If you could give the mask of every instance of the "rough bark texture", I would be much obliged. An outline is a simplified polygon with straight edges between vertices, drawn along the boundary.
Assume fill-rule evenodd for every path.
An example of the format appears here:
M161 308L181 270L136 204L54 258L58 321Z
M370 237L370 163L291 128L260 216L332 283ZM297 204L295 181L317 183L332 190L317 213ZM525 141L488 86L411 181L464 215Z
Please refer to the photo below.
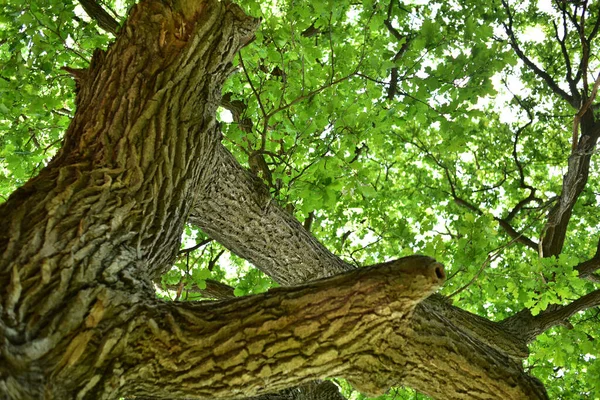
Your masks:
M402 364L407 322L416 304L442 284L444 277L441 265L428 257L414 256L399 261L353 271L339 276L298 287L274 289L265 294L212 303L179 303L147 302L136 311L137 317L130 323L122 360L124 373L117 377L125 383L120 393L129 394L182 397L190 394L199 399L244 397L300 385L314 379L332 375L349 376L356 374L370 377L358 388L368 393L378 394L387 389L402 370L394 367ZM381 364L388 367L374 375L369 372L378 370Z
M188 220L239 256L246 259L271 276L281 285L292 285L333 275L353 268L332 254L319 242L292 216L278 206L261 180L242 167L224 146L217 146L211 166L213 177L204 190L198 193L196 202Z
M505 325L490 321L450 305L439 296L432 296L421 303L415 311L411 327L413 339L406 344L406 350L411 356L405 375L394 384L405 385L437 398L497 398L501 399L546 398L545 390L540 383L523 372L520 361L528 355L527 343ZM283 285L299 284L308 278L312 279L330 276L333 271L353 269L321 245L294 219L267 197L267 190L224 149L215 151L215 169L221 171L198 197L198 202L191 214L190 221L197 224L206 232L237 254L251 259L255 265ZM443 377L444 384L432 382Z
M85 397L105 373L98 373L106 368L116 373L119 368L105 358L118 337L128 331L117 327L131 317L131 303L153 296L151 278L170 266L179 247L180 235L196 190L208 178L206 161L220 140L214 114L220 101L221 84L231 72L231 61L235 53L251 36L258 21L247 17L234 5L209 0L182 2L171 8L158 1L146 1L135 7L118 39L107 52L97 51L88 70L78 73L77 113L67 132L62 150L40 174L14 193L0 208L0 285L3 289L0 300L0 337L2 348L0 367L0 392L11 398L33 399L48 396L55 398ZM101 344L105 352L92 355Z
M302 386L290 389L286 389L277 393L263 395L261 396L249 399L250 400L345 400L334 383L330 381L321 381L317 380Z
M516 360L524 354L521 345L510 340L504 326L483 320L434 298L416 305L442 283L442 266L425 257L412 257L296 288L279 289L263 295L209 304L166 303L155 300L151 281L170 266L178 250L182 226L191 216L207 233L284 284L295 284L353 269L322 247L300 224L271 201L263 187L222 148L214 115L220 100L221 84L231 71L231 61L236 51L250 39L257 22L226 1L175 1L171 3L147 0L135 7L115 42L106 53L97 51L89 69L78 73L77 113L66 135L62 151L41 173L16 192L0 208L0 287L5 288L0 294L0 394L11 399L61 398L98 399L135 395L169 398L234 398L264 394L324 377L343 376L365 393L380 394L392 385L407 385L438 398L526 399L547 398L538 381L526 375Z

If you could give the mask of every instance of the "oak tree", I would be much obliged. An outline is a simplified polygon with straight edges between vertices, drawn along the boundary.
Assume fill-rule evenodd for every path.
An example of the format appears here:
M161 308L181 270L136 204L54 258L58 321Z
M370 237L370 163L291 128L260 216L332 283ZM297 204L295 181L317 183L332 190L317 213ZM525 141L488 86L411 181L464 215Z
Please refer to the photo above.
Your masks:
M33 0L27 4L8 0L0 14L0 125L0 395L9 399L199 398L340 399L351 397L413 398L416 392L436 398L527 399L599 397L598 324L600 250L599 169L594 159L599 132L597 92L600 82L595 46L600 25L600 5L596 2L435 1L291 1L143 0L134 5L123 2Z

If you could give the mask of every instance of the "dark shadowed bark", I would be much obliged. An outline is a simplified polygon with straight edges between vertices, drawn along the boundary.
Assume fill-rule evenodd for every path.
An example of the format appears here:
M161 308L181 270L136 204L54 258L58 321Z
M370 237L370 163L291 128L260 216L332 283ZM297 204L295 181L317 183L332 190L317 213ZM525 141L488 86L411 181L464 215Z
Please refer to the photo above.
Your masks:
M559 200L550 212L543 234L541 249L543 257L557 256L561 253L574 206L587 184L591 159L595 151L597 142L600 135L600 124L596 121L591 109L581 118L581 136L576 147L568 159L568 169L563 178L562 191Z
M115 35L116 35L119 28L119 24L99 3L95 0L79 0L79 2L87 14L96 21L101 28Z

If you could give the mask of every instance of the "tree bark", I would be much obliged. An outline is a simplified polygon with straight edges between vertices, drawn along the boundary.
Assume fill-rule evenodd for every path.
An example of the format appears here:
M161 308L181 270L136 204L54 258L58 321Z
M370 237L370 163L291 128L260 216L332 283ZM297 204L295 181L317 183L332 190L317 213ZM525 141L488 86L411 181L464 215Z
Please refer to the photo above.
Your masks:
M219 104L222 83L232 71L231 62L236 51L252 37L257 21L244 15L239 8L226 2L208 1L182 1L170 7L158 1L148 0L135 7L117 40L107 52L96 51L89 69L78 73L77 112L67 132L61 151L40 174L15 192L0 208L0 287L4 288L0 300L0 341L2 348L0 367L0 392L11 398L34 399L57 394L54 398L75 398L73 390L84 382L94 387L94 380L82 379L97 375L93 368L78 367L78 361L101 343L96 331L120 324L122 305L154 296L151 278L170 267L179 248L180 236L195 192L207 177L206 163L220 139L215 113ZM108 365L100 359L98 368Z
M566 236L568 225L571 218L573 208L587 184L591 159L595 151L597 142L600 135L600 125L595 120L593 110L589 109L582 117L580 126L582 134L577 146L569 157L567 173L564 175L561 194L559 200L549 213L548 220L544 229L540 248L542 257L559 256L562 250Z
M367 393L378 394L387 389L399 369L393 367L404 359L401 343L405 342L406 323L417 303L440 286L444 279L441 265L428 257L414 256L399 261L358 270L298 287L274 289L265 294L212 303L168 303L156 301L136 302L135 317L129 322L126 335L122 334L118 341L124 341L119 374L107 381L107 375L103 374L104 387L119 387L119 394L163 397L191 397L201 399L229 399L263 394L307 383L312 380L333 375L346 376L361 375L370 376L360 389ZM374 376L369 375L370 371L378 368L381 363L389 368Z
M514 334L507 326L480 317L450 305L439 296L434 295L425 300L416 308L411 327L415 339L406 344L412 356L411 362L422 367L420 371L424 375L405 376L394 384L408 386L436 398L464 398L466 381L474 385L470 390L472 398L537 398L546 398L545 390L537 380L526 375L520 366L523 359L528 356L527 342ZM225 148L216 148L213 170L220 171L198 195L198 202L193 208L189 222L199 225L205 232L237 254L250 260L259 268L283 285L299 284L306 280L326 277L340 270L349 270L353 268L329 252L294 219L269 198L267 189L237 162ZM432 380L444 376L444 387L433 384L423 371L427 371ZM479 364L480 381L468 370ZM515 385L523 385L522 392L513 392ZM492 377L491 370L504 376Z

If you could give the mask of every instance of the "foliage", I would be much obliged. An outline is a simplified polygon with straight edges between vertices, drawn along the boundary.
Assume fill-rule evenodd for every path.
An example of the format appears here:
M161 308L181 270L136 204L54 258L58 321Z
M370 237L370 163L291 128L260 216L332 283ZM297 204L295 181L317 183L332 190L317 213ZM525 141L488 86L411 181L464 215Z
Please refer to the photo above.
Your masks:
M541 77L519 59L504 28L509 18L501 2L453 1L333 1L246 0L242 5L248 13L264 18L255 40L240 52L237 71L226 84L224 108L220 113L225 144L236 157L265 181L276 200L302 221L311 221L311 231L324 244L350 262L363 265L415 253L429 254L445 264L450 278L442 291L458 306L493 320L502 320L526 306L535 316L553 304L565 304L594 289L594 284L580 279L572 267L594 256L599 227L600 167L592 157L589 181L576 204L561 255L541 259L538 252L513 239L498 222L510 218L510 225L520 234L537 242L543 236L547 213L559 195L571 148L573 111ZM55 153L73 112L74 83L63 67L85 68L95 47L106 47L113 37L101 30L76 2L33 0L27 3L5 0L0 15L0 194L2 201L37 171ZM541 335L532 345L527 367L546 384L552 398L599 398L599 309L590 309L572 317L573 329L555 328ZM583 12L576 3L529 2L508 4L520 49L567 89L565 53L574 61L584 57L578 34L565 14ZM210 243L183 255L163 280L164 285L203 286L208 278L235 284L237 296L266 290L273 282L243 261L227 254L217 243ZM184 236L185 247L204 241L206 236L190 227ZM103 2L121 21L130 3ZM414 398L414 392L392 389L386 399ZM587 20L598 20L598 4L588 4ZM590 57L591 70L598 67L598 57ZM184 291L182 299L192 300L198 297ZM594 24L589 22L584 33L591 34Z

